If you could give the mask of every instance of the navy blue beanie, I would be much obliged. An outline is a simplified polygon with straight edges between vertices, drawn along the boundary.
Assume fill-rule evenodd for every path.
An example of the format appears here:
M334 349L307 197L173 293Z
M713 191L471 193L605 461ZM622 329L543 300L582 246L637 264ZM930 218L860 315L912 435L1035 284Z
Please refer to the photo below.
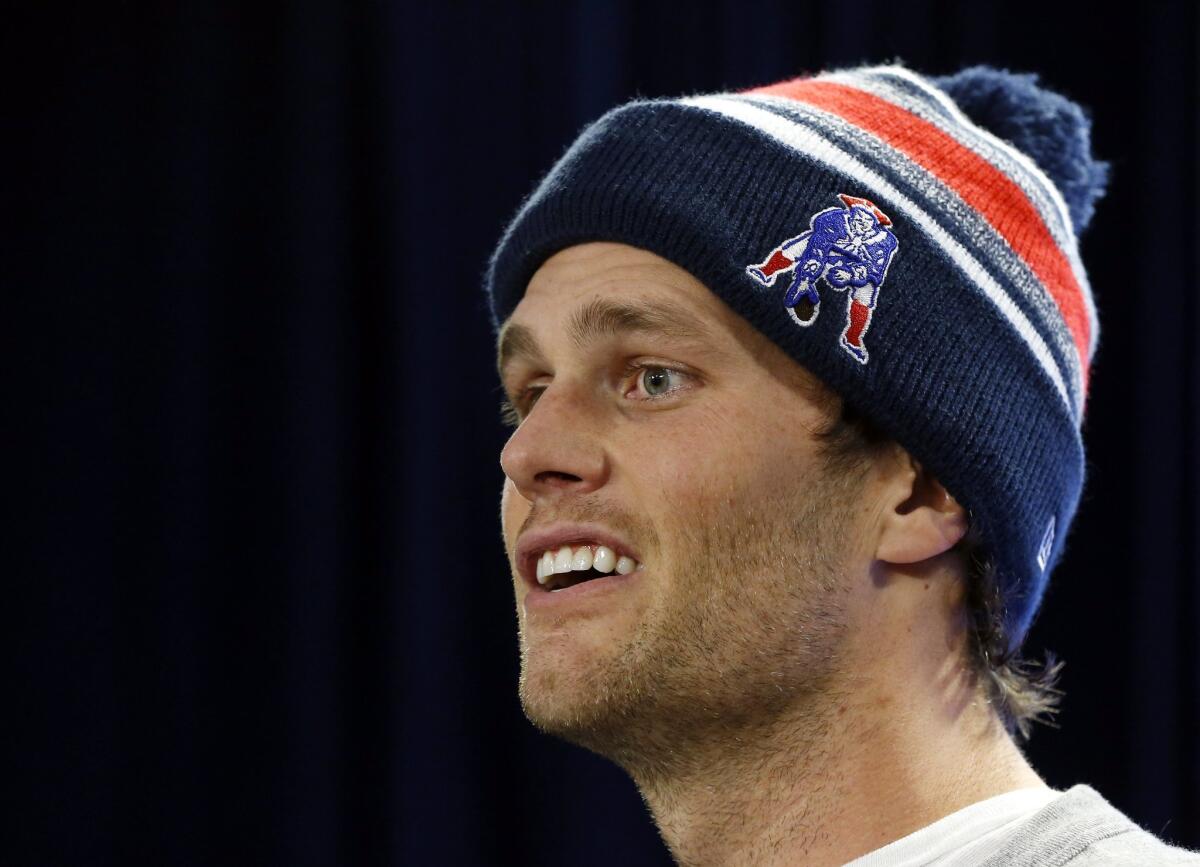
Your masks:
M519 208L490 260L485 282L493 332L498 334L538 267L558 250L587 241L618 241L654 252L685 269L922 463L970 514L995 560L1010 651L1022 644L1064 546L1084 485L1086 461L1081 433L1090 371L1100 326L1077 242L1107 184L1110 166L1091 157L1089 117L1078 104L1037 84L1036 76L978 65L941 78L921 75L898 62L825 71L742 92L630 101L590 123Z

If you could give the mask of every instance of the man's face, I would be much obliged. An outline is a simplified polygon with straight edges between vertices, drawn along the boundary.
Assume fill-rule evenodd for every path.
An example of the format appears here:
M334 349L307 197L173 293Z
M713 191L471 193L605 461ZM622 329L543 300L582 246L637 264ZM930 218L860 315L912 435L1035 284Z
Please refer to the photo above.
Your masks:
M562 250L538 270L509 320L530 330L543 356L537 362L519 356L504 372L510 397L533 385L543 389L502 451L502 526L515 589L521 661L519 692L524 711L539 728L630 766L645 766L687 745L713 742L762 725L812 696L827 693L846 629L847 575L870 564L855 528L866 512L859 496L860 479L826 477L811 432L826 427L831 409L806 396L807 373L687 272L653 253L614 243L589 243ZM517 573L516 551L522 533L562 521L599 522L632 546L644 568L618 590L548 610L525 605L531 589ZM634 332L604 333L581 347L570 338L573 315L596 302L668 305L710 332L701 340ZM624 372L629 362L655 365L651 370Z

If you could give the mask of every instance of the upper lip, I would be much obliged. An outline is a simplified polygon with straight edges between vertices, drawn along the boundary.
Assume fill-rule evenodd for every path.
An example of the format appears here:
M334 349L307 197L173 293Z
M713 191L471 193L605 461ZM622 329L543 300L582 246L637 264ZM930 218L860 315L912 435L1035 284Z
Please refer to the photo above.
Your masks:
M527 531L521 535L517 548L517 559L518 571L527 584L534 588L542 588L536 577L536 563L546 549L557 549L566 544L592 542L602 544L614 550L618 557L624 555L640 562L640 558L625 540L601 525L589 523L557 523Z

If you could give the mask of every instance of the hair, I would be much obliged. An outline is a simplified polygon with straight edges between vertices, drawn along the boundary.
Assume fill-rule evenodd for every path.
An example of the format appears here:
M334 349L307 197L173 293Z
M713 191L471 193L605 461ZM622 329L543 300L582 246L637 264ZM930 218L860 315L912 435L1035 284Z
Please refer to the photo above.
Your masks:
M1028 742L1033 722L1058 728L1051 718L1059 711L1058 704L1064 693L1056 687L1064 663L1048 650L1044 662L1025 659L1020 652L1020 645L1010 647L1010 638L1005 627L1003 595L997 579L996 563L971 511L967 510L968 530L952 549L958 552L964 565L965 598L969 617L969 663L974 674L984 681L986 700L993 707L1010 736ZM813 432L828 473L864 475L873 460L896 446L894 440L873 422L810 374L801 384L811 399L829 409L840 402L838 413L829 412L833 422L824 430Z

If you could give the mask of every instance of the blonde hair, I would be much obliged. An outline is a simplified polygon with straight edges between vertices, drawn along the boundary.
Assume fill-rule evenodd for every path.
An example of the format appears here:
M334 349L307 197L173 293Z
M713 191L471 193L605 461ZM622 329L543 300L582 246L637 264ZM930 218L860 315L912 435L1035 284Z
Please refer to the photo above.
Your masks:
M1056 685L1064 663L1048 650L1044 662L1023 658L1019 646L1010 647L1004 619L1005 607L994 560L972 514L968 509L968 530L954 547L966 565L964 579L970 622L970 662L975 673L984 681L986 695L1010 735L1027 742L1033 722L1058 728L1052 719L1064 694ZM872 460L894 447L893 439L810 373L799 381L807 397L825 409L832 422L825 430L814 432L828 473L865 473Z

